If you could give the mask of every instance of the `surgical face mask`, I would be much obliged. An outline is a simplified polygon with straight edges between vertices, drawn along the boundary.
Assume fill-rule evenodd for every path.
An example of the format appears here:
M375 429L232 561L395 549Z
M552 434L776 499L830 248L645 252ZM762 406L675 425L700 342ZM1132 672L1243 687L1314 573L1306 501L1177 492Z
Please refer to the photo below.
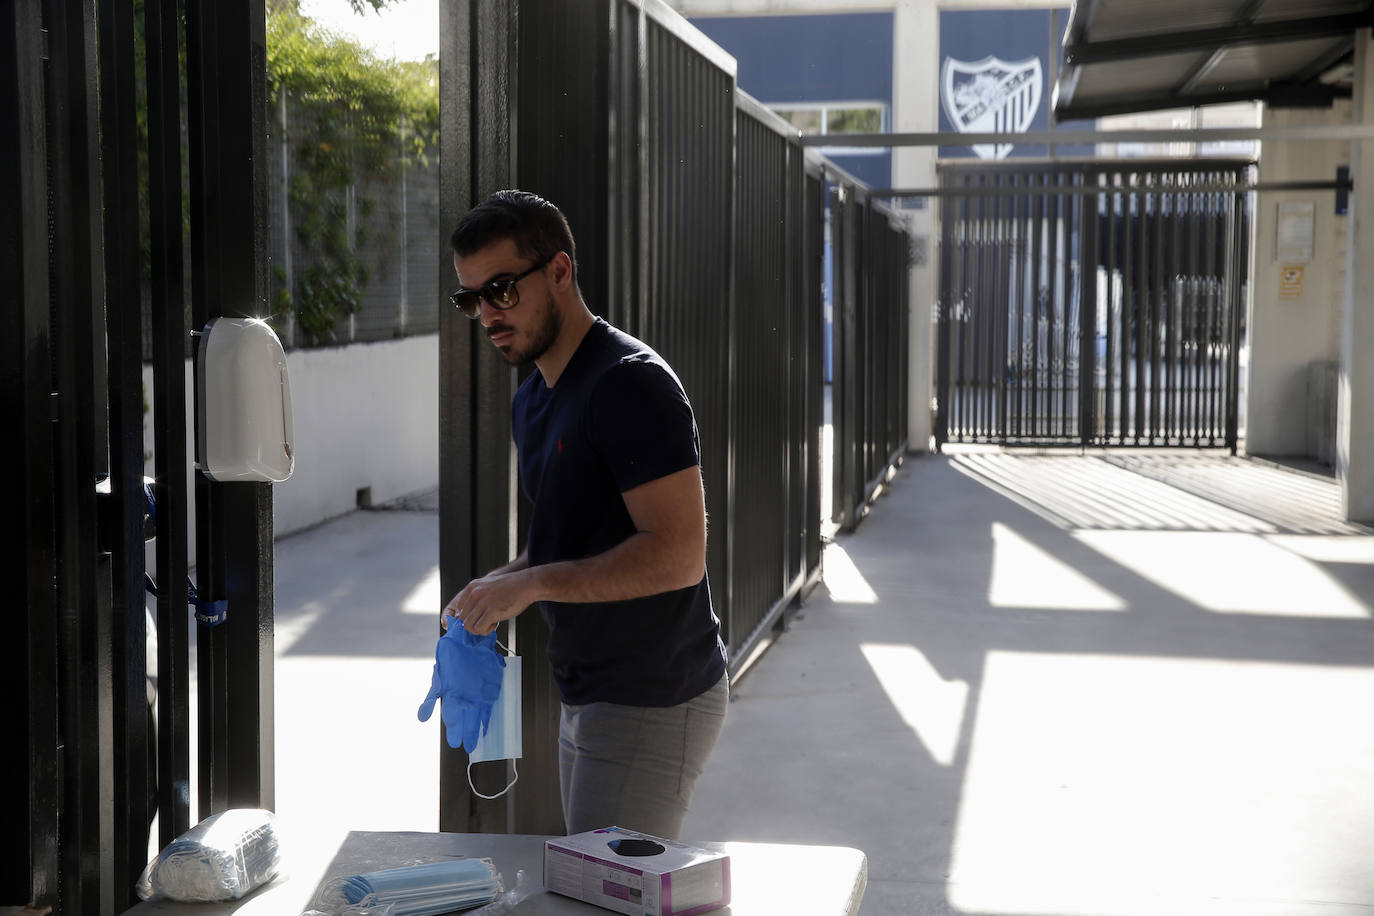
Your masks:
M505 659L500 693L493 705L489 724L469 754L468 781L474 795L488 799L501 798L518 780L518 771L514 772L511 782L502 790L494 795L487 795L477 791L472 782L471 767L474 762L507 759L514 761L523 757L521 706L521 681L522 659L513 655Z
M442 699L442 715L448 742L454 748L462 747L469 754L468 781L474 795L488 799L500 798L518 781L518 770L506 788L492 796L478 792L472 784L471 764L486 760L519 759L522 755L520 676L521 666L519 656L505 656L494 634L478 637L466 631L459 620L452 618L448 630L438 639L431 689L417 712L421 722L431 717L436 700Z
M336 878L326 884L314 901L315 912L329 913L378 911L394 916L430 916L489 903L503 890L501 878L489 859L459 859L448 861L407 866Z

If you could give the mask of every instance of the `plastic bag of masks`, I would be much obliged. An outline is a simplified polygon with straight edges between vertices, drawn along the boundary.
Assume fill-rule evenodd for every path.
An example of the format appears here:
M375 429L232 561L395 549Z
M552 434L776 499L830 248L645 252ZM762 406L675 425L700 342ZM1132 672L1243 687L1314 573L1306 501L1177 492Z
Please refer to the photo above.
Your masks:
M517 870L515 887L506 890L503 878L488 858L460 858L430 863L421 863L338 877L326 882L302 916L433 916L461 911L467 916L502 916L514 909L526 898L538 890L522 870Z
M143 899L161 897L181 902L212 902L238 899L273 879L280 869L280 850L276 822L271 812L263 809L230 809L209 817L168 844L145 869L136 886L137 893Z

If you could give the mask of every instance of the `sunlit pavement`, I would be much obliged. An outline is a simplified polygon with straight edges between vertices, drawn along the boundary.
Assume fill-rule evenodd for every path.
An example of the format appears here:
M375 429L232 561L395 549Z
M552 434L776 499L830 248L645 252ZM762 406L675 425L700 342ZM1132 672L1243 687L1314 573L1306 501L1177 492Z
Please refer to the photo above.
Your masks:
M1374 727L1374 538L1343 524L1326 507L1331 482L1251 463L1132 465L1130 454L1042 456L977 453L909 459L857 532L828 547L826 582L737 686L724 733L696 794L684 833L689 838L847 845L866 851L870 870L863 914L1321 914L1374 912ZM276 717L277 808L285 821L322 832L356 829L437 829L438 721L420 724L414 714L428 687L438 608L436 513L431 499L400 511L362 511L277 542ZM1240 487L1227 485L1258 469L1272 475Z
M292 846L300 855L329 858L347 830L438 830L439 716L420 724L415 713L429 689L441 605L437 575L438 517L433 498L402 510L359 511L300 534L281 539L276 543L276 809L285 826L311 838Z
M1218 480L1264 469L1266 494L1228 493L1225 506L1161 481L1178 474L1127 471L1120 456L974 454L910 459L855 535L841 536L826 553L827 577L797 620L739 685L719 747L698 789L685 830L692 836L850 845L866 850L871 866L863 913L1162 914L1320 914L1374 912L1374 729L1369 725L1374 704L1374 540L1318 512L1307 489L1329 490L1331 482L1228 459L1207 459ZM1302 521L1279 505L1291 487L1307 511Z

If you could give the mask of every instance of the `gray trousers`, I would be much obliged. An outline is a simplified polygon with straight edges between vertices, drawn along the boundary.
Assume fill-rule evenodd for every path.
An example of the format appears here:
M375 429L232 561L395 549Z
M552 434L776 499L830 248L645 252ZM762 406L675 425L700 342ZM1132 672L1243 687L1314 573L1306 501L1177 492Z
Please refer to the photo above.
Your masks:
M569 835L613 825L669 839L678 839L695 785L713 749L723 724L729 695L728 675L724 675L713 687L689 701L673 707L640 707L598 702L579 706L562 705L559 742L560 782L564 816Z

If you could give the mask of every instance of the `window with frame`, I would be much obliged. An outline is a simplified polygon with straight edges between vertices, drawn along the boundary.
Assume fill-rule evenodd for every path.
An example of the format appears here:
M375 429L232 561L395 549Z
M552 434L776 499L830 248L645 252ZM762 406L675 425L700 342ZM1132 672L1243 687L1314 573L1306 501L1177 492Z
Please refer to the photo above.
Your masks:
M886 128L887 105L875 102L826 102L822 103L777 103L769 106L805 135L835 135L883 132Z

